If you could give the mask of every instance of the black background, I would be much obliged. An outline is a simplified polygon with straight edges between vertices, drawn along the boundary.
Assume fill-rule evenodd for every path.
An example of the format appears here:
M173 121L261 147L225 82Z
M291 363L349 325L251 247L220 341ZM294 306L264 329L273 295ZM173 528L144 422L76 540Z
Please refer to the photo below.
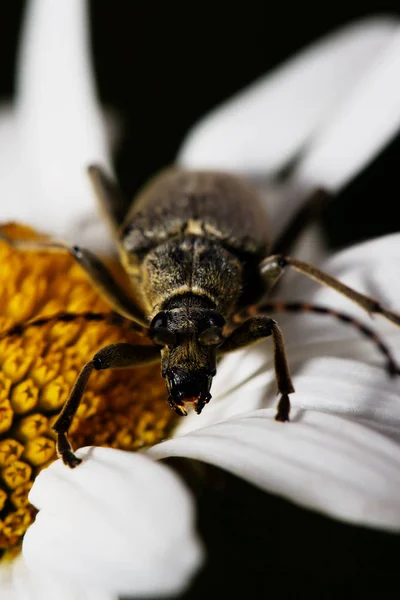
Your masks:
M397 5L363 4L362 12L354 3L321 3L308 7L301 3L269 3L252 0L235 4L231 2L137 2L125 0L97 0L90 4L94 60L100 96L103 102L117 110L124 117L124 136L114 161L124 191L131 194L156 170L173 161L185 132L203 114L315 38L352 19L377 13L396 14ZM397 597L396 576L398 572L399 538L338 523L293 507L211 467L203 467L194 476L189 461L175 461L176 467L192 473L189 477L199 501L200 528L208 546L210 561L188 594L188 598L200 597L210 589L231 595L240 590L262 597L275 593L284 598L303 596L336 597L346 591L358 596L374 588L386 597ZM397 138L326 210L324 222L331 245L336 248L377 235L398 230L400 151L400 142ZM15 55L23 1L9 0L0 7L0 96L10 98L13 92Z

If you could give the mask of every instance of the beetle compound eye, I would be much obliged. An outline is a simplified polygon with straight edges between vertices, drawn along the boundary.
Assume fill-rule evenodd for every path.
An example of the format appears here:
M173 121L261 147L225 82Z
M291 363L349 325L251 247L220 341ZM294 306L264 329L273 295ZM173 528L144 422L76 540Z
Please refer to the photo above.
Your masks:
M175 333L174 333L163 327L157 327L157 328L149 330L149 335L153 342L158 345L165 346L171 346L176 345L177 342Z
M167 316L165 312L160 312L154 317L150 326L149 335L153 342L158 345L165 346L172 346L176 344L176 335L168 329L168 320Z
M165 312L159 312L153 319L150 326L150 329L156 329L167 328L168 322L167 316Z
M217 346L221 345L224 340L221 329L220 327L213 326L204 330L199 336L198 341L203 345L210 345Z
M167 329L168 328L159 327L149 331L149 335L152 341L156 344L162 346L172 346L176 345L176 335L172 332Z
M209 310L205 314L199 323L199 330L203 332L209 329L221 330L225 325L225 320L221 314L215 311Z
M212 327L214 326L221 329L225 326L225 320L221 314L215 311L212 311L209 316L209 326Z

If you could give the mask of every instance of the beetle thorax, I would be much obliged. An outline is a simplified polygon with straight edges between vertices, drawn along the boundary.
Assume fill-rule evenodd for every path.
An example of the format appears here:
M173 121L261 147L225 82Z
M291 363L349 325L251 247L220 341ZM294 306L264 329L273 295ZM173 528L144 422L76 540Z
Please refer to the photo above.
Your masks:
M204 297L217 310L227 317L232 311L242 291L243 266L237 258L221 246L219 242L197 237L192 234L178 239L172 239L154 249L148 253L141 266L141 280L142 288L149 306L150 312L155 313L171 298L177 295L192 295Z

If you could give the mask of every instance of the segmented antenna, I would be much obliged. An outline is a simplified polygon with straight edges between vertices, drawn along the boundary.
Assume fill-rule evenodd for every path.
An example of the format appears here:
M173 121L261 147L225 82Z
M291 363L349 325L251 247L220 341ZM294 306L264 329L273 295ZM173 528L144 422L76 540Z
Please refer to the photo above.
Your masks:
M88 311L83 313L64 312L51 315L47 317L42 317L22 323L18 323L3 332L0 332L0 340L13 336L22 336L27 329L34 327L41 327L50 323L56 323L60 322L69 323L81 319L88 322L104 322L113 325L123 326L129 330L134 331L145 336L145 328L140 331L135 323L129 321L115 312L94 312Z

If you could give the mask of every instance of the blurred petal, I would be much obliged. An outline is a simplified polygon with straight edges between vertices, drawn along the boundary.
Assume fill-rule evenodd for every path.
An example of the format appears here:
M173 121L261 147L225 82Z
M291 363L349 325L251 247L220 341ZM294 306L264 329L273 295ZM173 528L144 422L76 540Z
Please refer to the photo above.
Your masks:
M95 588L90 589L65 581L61 584L48 573L43 573L40 575L29 570L22 556L20 556L11 563L5 566L0 566L0 583L1 597L6 600L118 600L118 596Z
M322 186L333 192L337 192L342 188L370 162L396 134L400 127L400 83L398 75L400 70L400 27L390 36L390 42L372 61L368 72L357 84L352 93L338 109L336 115L329 122L326 128L319 132L309 148L304 160L297 170L296 178L309 187Z
M1 159L0 186L1 196L8 199L2 205L2 219L19 220L62 238L93 246L101 239L103 250L109 236L96 211L93 196L86 173L86 166L93 161L109 165L109 154L104 123L97 100L89 52L89 29L87 21L87 3L80 0L71 0L65 3L48 0L31 0L28 4L23 26L18 69L17 104L8 127L4 125L4 119L0 121Z
M173 594L183 590L202 563L202 549L194 531L194 513L191 498L178 477L166 467L136 454L103 448L81 450L78 454L85 456L84 462L78 469L70 470L59 460L39 475L30 494L30 501L41 511L24 538L23 554L29 568L40 574L50 572L60 580L102 589L114 593L139 596Z
M368 71L375 56L390 41L398 21L394 18L377 17L363 20L345 27L317 42L219 107L199 122L189 134L178 156L178 161L185 166L193 168L219 168L249 174L270 175L287 164L307 144L318 129L322 127L329 117Z
M400 447L390 439L350 420L316 412L294 410L292 422L283 424L274 421L274 410L266 409L226 421L156 445L146 453L153 458L159 459L169 456L185 456L212 463L237 475L265 490L283 497L297 504L349 522L396 530L400 530ZM322 397L325 403L336 398L329 388L320 389L313 381L311 386L301 394L301 399ZM382 398L378 390L374 390L377 405ZM354 389L355 396L362 390Z

